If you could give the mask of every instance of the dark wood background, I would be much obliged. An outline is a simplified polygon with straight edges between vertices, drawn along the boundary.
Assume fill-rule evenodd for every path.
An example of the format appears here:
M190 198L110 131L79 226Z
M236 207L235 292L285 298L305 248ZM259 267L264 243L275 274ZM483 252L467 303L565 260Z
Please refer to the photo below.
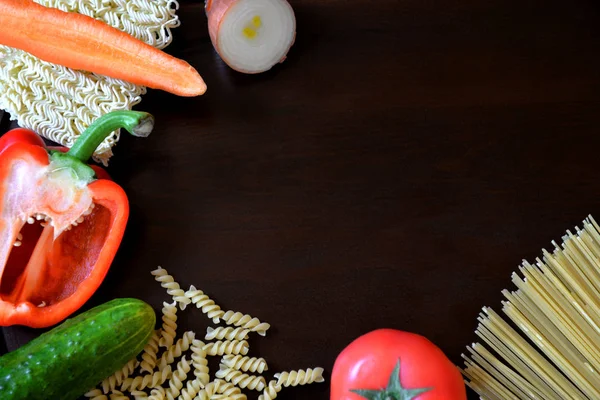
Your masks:
M323 366L329 375L337 354L354 338L376 328L389 327L421 333L437 344L456 363L462 365L460 354L475 339L476 316L483 305L499 308L502 288L511 287L510 275L522 258L534 259L541 249L591 213L600 217L600 6L597 1L465 0L348 0L338 1L292 0L298 23L297 41L285 63L266 74L245 77L228 69L215 54L208 38L202 3L183 1L179 12L182 22L168 51L191 62L204 76L209 88L205 96L188 100L151 90L137 108L154 113L158 126L147 140L122 137L108 170L131 198L131 216L125 238L107 279L85 309L116 296L144 298L158 310L166 296L148 273L158 265L165 266L183 285L196 284L225 307L250 313L272 324L272 332L264 339L253 339L251 351L271 362L271 370ZM281 400L328 399L328 383L281 392ZM23 328L8 328L3 331L10 351L41 332ZM207 320L198 312L185 310L181 317L182 328L204 332Z

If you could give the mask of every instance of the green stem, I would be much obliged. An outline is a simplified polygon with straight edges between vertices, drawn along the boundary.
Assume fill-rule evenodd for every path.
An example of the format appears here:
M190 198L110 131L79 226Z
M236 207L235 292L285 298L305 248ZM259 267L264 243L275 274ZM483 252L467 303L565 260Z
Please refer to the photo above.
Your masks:
M131 134L138 137L147 137L153 129L154 119L151 114L144 112L122 110L108 113L94 121L79 137L71 148L66 154L83 162L87 162L101 143L114 131L120 128L124 128Z
M413 400L418 398L422 394L430 391L434 389L433 387L410 389L404 388L400 380L400 369L401 365L399 359L389 378L387 387L379 390L365 389L352 389L350 391L368 400Z

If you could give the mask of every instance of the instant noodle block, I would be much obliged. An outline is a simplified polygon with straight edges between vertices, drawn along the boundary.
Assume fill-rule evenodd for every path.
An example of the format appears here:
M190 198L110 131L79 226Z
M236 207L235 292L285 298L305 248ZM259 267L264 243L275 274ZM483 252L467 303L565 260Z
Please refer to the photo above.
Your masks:
M98 117L114 110L128 110L141 101L141 97L146 91L145 87L84 71L77 71L61 66L42 61L23 51L0 45L0 108L10 113L12 120L16 120L20 126L33 130L48 139L67 147L71 147L79 135ZM173 0L114 0L109 2L89 0L35 0L40 4L70 12L77 12L100 20L157 48L162 49L169 45L172 39L171 29L178 27L180 22L176 14L178 3ZM112 147L119 139L120 131L116 130L103 141L94 154L94 159L106 164L112 155Z

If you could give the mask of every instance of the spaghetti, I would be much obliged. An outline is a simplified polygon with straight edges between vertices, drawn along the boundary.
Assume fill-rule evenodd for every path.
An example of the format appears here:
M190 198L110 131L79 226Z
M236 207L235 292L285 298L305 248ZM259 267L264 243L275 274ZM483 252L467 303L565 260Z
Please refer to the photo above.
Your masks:
M475 343L468 349L469 355L463 354L466 367L462 370L467 385L479 394L482 399L499 400L526 400L533 399L556 400L600 399L600 295L600 227L590 215L583 223L583 229L575 228L575 234L568 230L560 247L555 241L553 253L543 250L542 258L537 258L534 264L524 261L518 273L513 273L512 281L518 289L512 291L504 290L503 312L516 328L491 309L483 307L476 332L483 343Z

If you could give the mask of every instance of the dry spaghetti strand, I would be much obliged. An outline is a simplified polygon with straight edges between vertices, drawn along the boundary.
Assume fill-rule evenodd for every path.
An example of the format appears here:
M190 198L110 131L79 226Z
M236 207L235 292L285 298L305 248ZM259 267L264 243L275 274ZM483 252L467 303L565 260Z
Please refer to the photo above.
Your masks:
M590 215L583 223L583 228L576 227L574 231L567 231L560 245L553 241L554 248L552 252L545 250L535 263L523 262L518 272L513 274L512 280L516 287L514 291L504 290L503 311L510 321L506 321L490 308L484 308L480 316L476 333L483 343L474 343L463 356L465 363L463 374L466 378L466 383L484 399L545 400L590 400L600 398L600 306L600 227Z

